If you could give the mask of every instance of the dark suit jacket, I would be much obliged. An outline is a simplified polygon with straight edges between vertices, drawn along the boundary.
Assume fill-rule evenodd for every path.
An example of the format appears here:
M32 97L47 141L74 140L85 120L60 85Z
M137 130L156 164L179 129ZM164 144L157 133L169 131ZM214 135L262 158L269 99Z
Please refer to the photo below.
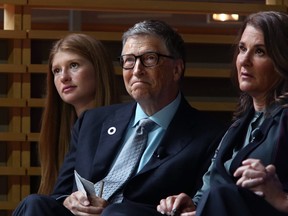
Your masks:
M223 130L223 126L217 123L190 106L186 100L182 97L179 107L172 120L163 139L159 145L163 147L160 158L153 157L139 173L128 181L124 189L124 198L134 202L157 205L161 199L169 195L177 194L181 192L185 192L193 195L201 183L201 177L209 164L217 142L213 144L214 139L219 136ZM134 115L136 103L130 103L98 108L85 112L83 116L77 121L72 133L72 143L71 150L66 157L54 190L53 197L58 197L68 195L77 190L74 181L74 168L83 177L95 183L105 177L118 151L130 120ZM112 127L116 127L116 133L112 135L107 134L107 130Z
M245 137L248 125L254 112L253 109L244 117L235 122L229 129L222 142L221 143L221 147L215 161L215 167L211 173L211 188L213 184L232 183L238 181L232 177L236 169L240 166L242 161L248 158L260 159L264 165L273 164L275 165L278 176L284 187L284 190L288 191L288 165L287 161L288 153L288 108L283 108L279 106L273 110L270 117L266 118L260 127L254 142L249 144L240 151L239 152L232 162L229 173L227 173L223 164L229 158L235 145L240 145Z
M233 178L233 174L237 168L241 166L242 161L249 158L260 159L264 165L273 164L276 166L276 171L284 190L288 193L288 165L287 161L288 151L288 108L283 108L279 106L272 111L270 116L265 119L255 136L254 141L250 143L240 150L233 160L228 172L224 166L225 161L231 158L233 148L238 145L241 146L245 138L247 129L254 113L254 108L249 111L247 115L233 123L223 138L216 157L210 171L210 178L206 174L204 179L208 184L203 187L192 200L197 203L197 215L214 215L253 216L257 215L266 216L287 216L287 213L280 212L273 207L264 199L253 192L246 188L236 186L237 179Z

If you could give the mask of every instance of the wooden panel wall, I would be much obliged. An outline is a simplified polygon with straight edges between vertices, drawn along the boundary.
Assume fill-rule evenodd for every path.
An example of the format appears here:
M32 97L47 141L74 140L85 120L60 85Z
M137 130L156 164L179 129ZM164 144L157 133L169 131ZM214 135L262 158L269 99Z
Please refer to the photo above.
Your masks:
M121 44L121 35L123 31L140 19L151 18L165 19L173 14L173 19L168 19L172 24L182 35L187 44L188 62L183 86L183 90L192 105L201 110L208 112L225 121L229 120L234 109L237 96L233 91L229 78L229 66L231 58L231 45L235 37L237 27L228 29L224 26L216 28L189 27L190 17L198 14L223 13L238 13L243 16L256 11L267 10L287 11L287 1L271 1L279 5L223 3L210 3L181 1L147 0L80 0L0 0L0 14L3 14L0 32L0 216L9 215L18 203L28 194L36 192L40 173L37 154L37 144L41 114L44 103L44 82L47 71L47 61L49 50L53 41L70 32L83 32L94 36L105 43L114 59L120 54ZM122 82L121 69L115 60L116 73L119 77L120 89L123 101L130 100L126 93ZM110 19L109 23L96 21L91 23L84 20L86 14L94 14ZM62 14L68 14L69 19L60 19L56 23L51 16L58 11ZM50 19L40 20L38 13L50 14ZM71 23L72 17L76 21ZM174 18L179 21L174 23Z

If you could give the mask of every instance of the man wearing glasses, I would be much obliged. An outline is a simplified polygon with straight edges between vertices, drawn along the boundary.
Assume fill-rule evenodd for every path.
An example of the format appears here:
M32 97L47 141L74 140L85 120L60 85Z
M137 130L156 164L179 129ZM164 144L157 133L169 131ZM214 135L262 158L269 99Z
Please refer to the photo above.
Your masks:
M181 92L180 84L184 76L185 64L185 53L184 42L180 35L164 22L150 20L138 23L123 34L122 52L119 61L123 69L123 77L126 89L135 102L99 108L85 112L77 122L72 133L72 148L65 160L53 193L50 197L39 195L31 195L22 202L14 213L14 215L68 215L93 215L112 216L129 215L133 216L162 215L154 210L161 199L173 194L183 192L193 195L199 187L202 176L207 168L216 146L212 143L222 130L221 126L205 115L190 106ZM132 162L133 158L117 160L127 148L129 141L142 119L148 119L153 121L153 126L148 135L148 139L141 153L139 158L124 179L122 177L112 178L110 173L128 171L126 164ZM86 194L78 188L75 183L74 171L94 184L95 193ZM112 194L110 188L114 188Z

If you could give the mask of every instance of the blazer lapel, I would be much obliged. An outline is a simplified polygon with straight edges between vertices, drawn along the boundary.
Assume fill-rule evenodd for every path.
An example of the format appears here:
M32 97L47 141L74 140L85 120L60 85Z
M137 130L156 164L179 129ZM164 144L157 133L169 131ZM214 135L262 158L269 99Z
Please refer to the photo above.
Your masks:
M242 149L239 152L236 156L231 164L230 170L233 174L239 166L241 166L242 161L247 158L248 155L263 142L268 133L269 128L271 127L274 121L274 117L281 109L281 107L277 108L272 112L270 117L266 118L262 124L259 129L258 137L254 140L256 141L250 143Z
M169 160L173 157L179 152L188 144L190 140L181 138L179 137L183 137L182 133L179 133L172 130L174 132L168 132L165 134L173 134L173 136L168 135L168 136L163 137L163 139L160 144L158 148L159 150L159 147L164 149L161 156L157 158L157 152L155 152L156 154L152 155L151 159L148 162L138 174L145 172L146 172L159 166Z
M161 148L163 149L162 154L160 158L157 157L157 151L151 158L148 162L143 168L137 175L155 168L159 166L169 160L177 154L190 143L193 137L197 137L197 134L193 134L194 132L193 128L194 122L187 119L186 113L190 113L191 109L189 105L186 100L182 96L182 100L177 111L176 111L175 115L172 119L170 124L162 140L157 149ZM187 137L187 134L191 134L191 136ZM179 125L182 125L180 130Z
M121 147L122 141L124 137L127 127L130 121L134 114L135 108L135 103L131 103L120 109L115 111L113 115L103 122L101 130L101 135L98 142L98 146L95 155L91 174L93 181L98 181L104 177L109 170L109 168L114 160L119 147ZM97 167L97 169L93 169L93 167ZM97 170L97 173L94 171Z
M233 153L233 149L237 146L238 146L242 145L247 129L247 125L248 125L252 115L254 115L253 114L252 110L251 112L247 113L245 117L234 122L230 127L224 136L220 144L219 150L217 153L216 159L215 161L217 170L228 182L231 181L231 177L229 173L226 170L225 165L224 167L225 162L231 158Z

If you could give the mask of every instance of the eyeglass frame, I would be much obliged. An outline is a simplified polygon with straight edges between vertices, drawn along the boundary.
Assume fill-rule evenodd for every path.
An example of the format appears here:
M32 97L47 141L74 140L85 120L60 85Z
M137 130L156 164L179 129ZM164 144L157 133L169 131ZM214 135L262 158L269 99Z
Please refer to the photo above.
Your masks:
M166 55L156 52L147 52L137 56L133 54L125 54L118 57L118 58L120 65L123 69L128 70L133 69L135 67L137 59L139 58L141 63L144 67L152 67L158 65L160 57L164 57L172 59L176 59L175 58L174 56ZM156 54L157 58L157 60L155 64L153 65L148 65L150 66L145 65L142 59L142 55L143 56L147 54ZM135 58L134 65L132 67L126 68L126 66L124 69L123 65L124 65L123 56L133 56Z

